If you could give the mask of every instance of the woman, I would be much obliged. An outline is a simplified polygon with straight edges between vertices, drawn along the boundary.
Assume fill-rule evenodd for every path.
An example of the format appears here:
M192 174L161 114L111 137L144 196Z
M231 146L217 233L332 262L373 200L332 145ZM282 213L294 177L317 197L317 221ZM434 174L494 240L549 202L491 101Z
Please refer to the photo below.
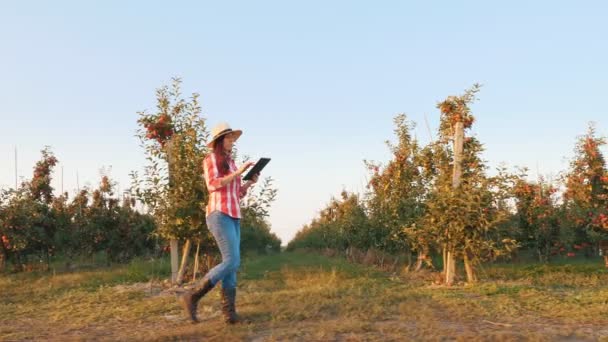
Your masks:
M232 149L235 142L242 134L242 130L233 130L225 123L221 123L212 129L212 138L208 144L212 151L203 161L204 175L209 193L209 199L206 209L206 222L221 252L222 262L209 271L204 278L182 297L184 307L190 319L194 322L198 322L196 315L198 301L220 281L222 282L222 309L227 323L234 324L240 321L235 309L235 303L237 279L236 275L240 262L240 209L239 200L246 194L249 187L257 181L259 175L255 175L252 180L241 184L241 176L254 162L246 162L238 170L232 157Z

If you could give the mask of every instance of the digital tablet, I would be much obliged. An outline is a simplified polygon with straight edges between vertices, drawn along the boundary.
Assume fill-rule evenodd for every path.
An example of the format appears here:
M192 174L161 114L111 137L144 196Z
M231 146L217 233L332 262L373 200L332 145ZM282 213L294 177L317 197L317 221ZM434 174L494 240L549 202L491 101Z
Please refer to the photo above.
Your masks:
M243 180L247 181L252 179L254 175L260 173L265 166L267 165L270 160L270 158L260 158L258 161L249 171L243 178Z

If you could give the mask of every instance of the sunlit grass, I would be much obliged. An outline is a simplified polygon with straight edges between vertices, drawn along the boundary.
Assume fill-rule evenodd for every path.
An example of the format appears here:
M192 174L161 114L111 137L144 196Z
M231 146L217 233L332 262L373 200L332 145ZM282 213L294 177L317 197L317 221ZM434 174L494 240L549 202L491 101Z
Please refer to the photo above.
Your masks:
M138 260L128 265L69 273L39 273L4 275L0 278L0 340L46 339L147 340L214 340L223 341L250 339L271 340L396 340L413 339L438 340L450 337L463 340L513 340L598 339L608 334L608 273L596 261L553 265L486 265L481 272L485 280L474 286L463 285L450 288L433 285L434 275L429 273L386 274L371 268L351 264L340 258L329 258L316 254L286 253L245 259L240 273L237 306L242 315L251 320L253 324L227 327L221 321L219 309L219 291L215 290L202 300L199 314L204 322L193 326L184 317L175 295L161 291L161 281L169 276L168 260Z

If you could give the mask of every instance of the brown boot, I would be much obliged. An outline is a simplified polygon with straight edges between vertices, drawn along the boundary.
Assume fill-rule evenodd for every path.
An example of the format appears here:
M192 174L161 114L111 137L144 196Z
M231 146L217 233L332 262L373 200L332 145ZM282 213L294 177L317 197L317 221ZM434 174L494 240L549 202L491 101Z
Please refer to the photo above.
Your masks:
M222 287L222 309L224 316L226 324L248 323L248 321L243 319L238 315L236 313L235 303L236 295L236 288L231 288L227 289Z
M197 306L200 299L214 287L210 280L206 279L200 284L196 286L191 290L182 295L181 299L182 301L182 305L184 308L187 315L193 323L199 322L196 315L197 310Z

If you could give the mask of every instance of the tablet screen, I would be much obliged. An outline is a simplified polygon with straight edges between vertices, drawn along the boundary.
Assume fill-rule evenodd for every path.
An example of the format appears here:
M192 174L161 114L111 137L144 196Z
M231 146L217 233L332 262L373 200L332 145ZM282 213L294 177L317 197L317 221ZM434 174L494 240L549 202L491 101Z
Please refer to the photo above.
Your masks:
M270 158L260 158L258 161L249 171L242 179L246 181L249 180L256 174L260 173L263 168L267 165L270 160Z

